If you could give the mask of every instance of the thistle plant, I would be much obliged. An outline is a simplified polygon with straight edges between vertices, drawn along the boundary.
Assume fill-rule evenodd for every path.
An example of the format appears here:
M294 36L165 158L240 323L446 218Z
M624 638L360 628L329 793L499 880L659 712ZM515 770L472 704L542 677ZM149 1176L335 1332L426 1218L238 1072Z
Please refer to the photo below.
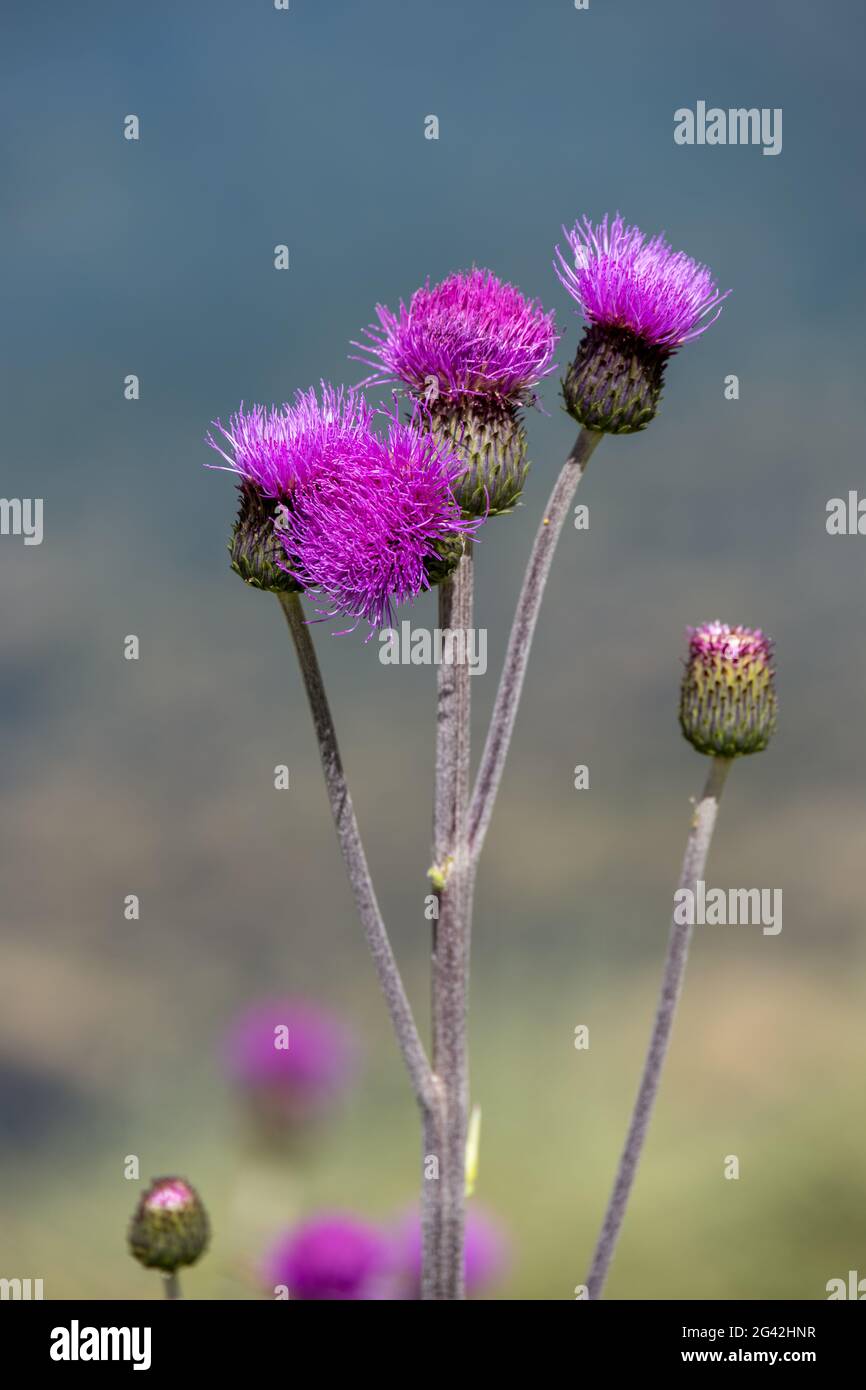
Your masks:
M330 803L354 898L422 1119L425 1180L422 1185L423 1299L450 1300L465 1297L466 1154L469 1110L467 1002L475 875L509 748L533 636L557 541L582 475L603 434L641 431L656 414L666 362L681 347L701 334L720 310L722 300L707 269L616 218L593 227L586 218L566 234L574 265L558 250L557 274L587 320L586 333L562 384L565 409L582 427L557 479L530 555L474 789L470 781L470 668L466 659L440 664L437 675L436 758L430 879L437 901L431 960L431 1045L429 1058L409 1003L372 883L310 630L312 619L348 619L348 629L391 626L395 608L437 587L439 627L456 635L462 652L473 620L474 551L479 530L489 519L514 510L529 473L525 414L541 381L551 372L558 336L553 315L487 270L456 273L432 288L428 281L394 312L382 306L357 347L372 373L360 387L300 391L291 406L242 408L208 440L238 482L240 510L230 543L232 569L251 587L276 594L290 629L313 718ZM376 410L364 399L363 388L387 383L402 391L405 409Z
M375 368L369 383L398 380L418 408L423 400L434 433L461 461L462 469L453 482L454 495L466 516L484 519L511 511L522 493L529 466L522 410L534 401L534 388L552 369L557 337L553 316L484 269L452 275L431 290L429 282L395 313L379 305L379 325L366 329L368 359ZM468 1132L469 1084L466 1023L473 880L468 844L470 780L470 674L466 662L440 666L437 679L437 735L431 882L439 898L432 943L433 1071L438 1083L438 1108L425 1123L425 1154L438 1165L439 1178L424 1187L425 1296L435 1300L463 1297L465 1153ZM452 574L439 584L439 629L465 635L473 621L473 551L470 543Z
M676 350L701 335L721 311L721 300L708 269L680 252L673 252L661 236L648 240L638 228L625 226L618 213L610 225L607 215L595 226L585 217L564 233L574 264L557 247L554 267L561 283L575 301L588 326L562 387L564 408L582 427L555 483L534 542L518 602L488 735L473 793L469 816L470 853L474 864L486 837L511 738L535 629L557 542L589 460L605 433L634 433L646 427L657 412L665 366Z
M777 704L771 642L761 631L714 622L689 630L689 651L681 687L680 720L682 732L693 748L711 759L703 791L692 816L677 892L695 894L697 882L703 879L723 789L734 758L765 750L775 728ZM644 1067L621 1158L586 1282L590 1300L601 1296L648 1131L683 984L693 924L675 911L672 920L661 990Z

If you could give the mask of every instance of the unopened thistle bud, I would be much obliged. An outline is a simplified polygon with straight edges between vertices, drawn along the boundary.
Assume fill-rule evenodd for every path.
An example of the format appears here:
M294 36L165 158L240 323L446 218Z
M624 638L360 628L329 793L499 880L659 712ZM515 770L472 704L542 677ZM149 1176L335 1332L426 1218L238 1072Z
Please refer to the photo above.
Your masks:
M285 505L263 497L253 485L244 482L239 489L239 512L228 546L233 571L252 587L270 592L299 592L302 588L286 569L284 548L278 533Z
M480 518L509 512L522 494L529 465L521 411L534 401L533 389L553 368L553 356L558 338L552 314L545 314L537 301L528 301L516 287L500 281L487 270L475 269L451 275L432 289L428 283L416 291L407 307L402 301L396 314L383 306L377 308L379 323L365 330L369 342L357 345L367 356L360 359L375 368L370 384L400 380L428 411L431 428L438 439L463 461L463 469L452 489L464 513Z
M607 215L597 227L586 218L564 232L573 256L570 262L557 247L556 273L589 324L562 385L566 411L580 424L594 431L617 434L643 430L657 414L667 362L679 347L702 334L719 315L725 294L719 294L710 270L681 252L674 252L661 235L648 240L638 227L627 227L618 213L609 226Z
M776 725L777 703L772 662L772 642L759 630L714 622L689 630L689 650L681 689L680 722L683 734L696 750L705 754L729 758L761 751L767 747Z
M195 1263L206 1249L210 1235L207 1213L195 1189L182 1178L169 1177L155 1179L141 1197L131 1222L128 1238L131 1253L144 1267L157 1269L167 1274L173 1274L181 1267Z

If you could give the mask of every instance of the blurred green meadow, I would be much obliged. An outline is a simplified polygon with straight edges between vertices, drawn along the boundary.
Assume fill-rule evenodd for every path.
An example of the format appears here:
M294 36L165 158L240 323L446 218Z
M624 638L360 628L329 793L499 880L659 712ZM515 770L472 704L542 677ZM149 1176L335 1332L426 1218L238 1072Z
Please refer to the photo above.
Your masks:
M866 1224L862 1195L866 1142L863 1122L862 973L770 969L751 952L728 959L701 944L695 954L664 1086L607 1296L624 1299L812 1299L825 1297L826 1280L863 1266ZM361 1021L368 1054L365 1073L349 1104L292 1159L266 1160L250 1151L229 1096L206 1067L162 1076L160 1086L146 1086L122 1125L100 1118L67 1131L60 1125L35 1162L7 1157L3 1167L3 1268L44 1279L47 1298L160 1297L159 1278L137 1267L124 1250L124 1232L139 1187L122 1176L125 1155L139 1153L143 1179L176 1169L196 1182L213 1218L213 1246L197 1267L183 1273L186 1297L219 1299L267 1296L255 1271L268 1239L302 1215L321 1209L347 1208L377 1221L397 1218L416 1199L418 1139L413 1108L404 1095L389 1039L373 1016ZM555 993L528 977L524 988L496 973L476 988L473 1088L484 1114L477 1198L510 1232L509 1276L486 1297L569 1300L583 1279L624 1130L653 1005L654 972L588 982L563 966ZM575 1051L572 1032L578 1022L589 1023L590 1049ZM728 1155L739 1158L739 1180L723 1176Z
M141 1186L123 1175L132 1154L148 1178L179 1173L197 1186L213 1218L213 1248L183 1279L189 1298L256 1298L263 1246L300 1215L335 1206L389 1222L417 1200L419 1128L336 850L308 713L277 602L248 590L227 570L235 492L203 441L210 422L254 401L280 402L320 379L357 383L363 371L348 355L374 311L459 268L484 265L558 313L560 373L574 354L581 326L550 267L562 223L615 211L710 266L730 296L713 330L671 361L660 414L645 434L603 441L580 488L589 529L565 528L552 570L510 756L479 874L473 957L471 1033L473 1098L484 1110L477 1197L511 1233L512 1263L496 1298L570 1299L585 1276L641 1071L686 831L706 767L680 736L676 714L686 626L716 619L765 629L777 642L780 724L769 750L734 767L721 808L707 884L783 891L784 929L698 927L666 1074L607 1292L613 1298L824 1298L827 1280L866 1270L865 539L827 534L827 502L862 484L863 204L862 4L621 0L577 13L567 0L439 0L436 9L399 0L273 6L212 0L125 6L93 0L86 6L9 6L0 95L10 154L0 192L4 228L3 495L45 499L44 544L0 536L0 1278L43 1278L46 1297L156 1299L159 1283L128 1256L124 1235ZM380 664L377 642L314 630L378 896L420 1018L426 1015L434 672ZM271 995L309 995L355 1028L367 1058L356 1088L329 1127L280 1170L252 1155L219 1059L226 1028L250 1002ZM488 629L488 672L471 683L477 761L529 546L574 430L560 408L557 372L526 419L533 465L521 507L481 531L475 625ZM679 147L672 138L675 108L702 100L784 110L785 149ZM397 616L435 626L434 597ZM141 115L141 141L123 140L124 113ZM291 246L289 272L274 270L274 244ZM424 140L425 113L440 117L441 139ZM289 765L290 789L275 791L275 766ZM124 398L126 374L140 377L140 399ZM140 638L139 660L123 658L128 634ZM575 766L589 767L589 789L574 789Z

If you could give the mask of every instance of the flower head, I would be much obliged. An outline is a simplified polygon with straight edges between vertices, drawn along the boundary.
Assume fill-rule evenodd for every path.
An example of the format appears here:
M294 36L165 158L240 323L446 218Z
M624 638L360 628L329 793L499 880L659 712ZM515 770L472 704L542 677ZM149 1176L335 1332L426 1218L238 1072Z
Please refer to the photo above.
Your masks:
M563 229L573 257L571 263L557 247L558 264L554 262L557 275L590 323L628 330L646 343L672 351L702 334L721 313L721 303L731 291L720 294L710 270L682 252L675 252L660 234L650 240L638 227L626 226L618 213L609 225L607 214L596 227L586 217L576 222L571 230Z
M306 588L316 590L330 605L326 616L343 614L376 627L393 623L393 606L413 599L436 579L439 568L452 566L462 552L464 537L474 533L480 522L464 519L451 489L463 466L454 452L427 432L420 406L411 422L402 422L395 413L380 412L388 422L383 434L364 429L345 442L336 467L323 468L297 488L281 534L290 573Z
M283 501L291 497L296 486L316 474L327 461L333 462L348 443L367 431L374 411L354 389L336 388L322 382L320 401L314 388L296 392L294 404L268 408L255 404L246 411L243 406L230 418L228 428L218 420L213 424L223 437L220 443L209 433L206 441L224 459L227 470L235 474L242 483L250 484L264 498Z
M350 1214L328 1213L313 1217L280 1237L269 1252L264 1262L263 1279L269 1287L285 1286L292 1300L329 1300L354 1301L381 1298L388 1261L388 1241L380 1230Z
M240 480L241 508L229 546L234 570L255 587L278 592L313 588L330 602L329 617L340 613L378 625L390 617L394 605L412 598L448 573L462 553L464 537L480 523L464 520L452 488L464 468L453 446L431 434L428 413L418 404L411 422L401 423L396 414L374 410L357 391L322 384L320 391L297 392L294 404L268 410L260 406L236 414L222 430L228 453L209 435L208 441ZM377 427L384 415L388 422L384 431Z
M294 1125L316 1116L337 1100L353 1079L357 1062L357 1044L347 1028L328 1011L305 999L259 1002L248 1009L235 1021L224 1044L228 1075L258 1112L264 1108L270 1118Z
M562 386L566 409L583 427L603 433L626 434L643 430L657 414L667 361L680 345L700 335L721 312L721 300L710 271L681 252L674 252L661 235L648 240L638 228L625 226L619 213L609 226L607 215L597 227L585 218L565 234L574 259L571 265L557 246L556 273L589 322Z
M369 343L355 343L367 356L361 359L374 368L371 384L400 380L413 392L430 403L435 399L457 402L469 397L488 396L522 402L553 366L553 356L558 339L553 313L545 314L537 300L527 300L517 288L498 279L488 270L475 268L470 271L454 273L431 289L429 280L413 294L408 309L402 300L396 314L383 305L377 306L378 323L364 330Z
M367 344L354 343L366 355L359 359L374 369L370 384L399 380L427 407L431 426L439 440L460 457L464 465L454 485L454 494L465 513L484 518L512 510L522 491L528 470L527 442L519 411L534 400L533 390L551 370L558 337L552 313L545 313L538 301L526 299L519 289L498 279L489 270L477 269L455 273L431 288L428 281L413 294L408 308L401 300L397 314L382 305L377 306L378 323L365 330Z
M689 650L681 689L680 722L684 736L699 752L728 758L763 751L767 746L776 726L777 700L774 684L773 643L759 630L713 622L689 630Z
M128 1238L131 1253L144 1266L172 1273L182 1266L193 1264L206 1249L210 1235L207 1213L195 1189L185 1180L175 1177L153 1179L150 1187L142 1194L131 1222Z
M478 1294L502 1277L508 1264L508 1241L500 1224L488 1213L473 1202L466 1210L464 1252L465 1286L467 1295ZM421 1297L422 1262L422 1236L421 1223L417 1213L412 1213L403 1222L397 1232L395 1244L396 1285L401 1299L416 1299Z
M301 587L282 564L282 548L275 531L280 508L289 505L297 487L327 467L339 467L340 453L369 428L373 411L357 392L321 383L321 401L315 390L297 391L293 405L243 408L231 416L227 427L215 420L214 427L223 436L219 441L209 432L207 442L226 463L209 465L233 473L238 480L240 507L229 545L232 570L253 587L273 592L297 592Z

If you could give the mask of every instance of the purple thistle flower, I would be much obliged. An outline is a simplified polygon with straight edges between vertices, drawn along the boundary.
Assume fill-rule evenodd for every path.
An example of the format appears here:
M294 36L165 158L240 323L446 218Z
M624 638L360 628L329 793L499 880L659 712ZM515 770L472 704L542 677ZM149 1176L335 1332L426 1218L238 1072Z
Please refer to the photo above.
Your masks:
M777 699L774 685L773 644L761 631L740 626L732 627L717 621L689 629L689 651L682 684L680 703L680 723L683 734L696 750L707 755L730 758L765 750L775 729L777 712Z
M410 423L400 423L396 414L373 410L358 392L322 383L320 395L313 389L297 392L294 404L268 410L260 406L232 415L228 428L219 426L231 449L227 454L210 435L207 440L241 481L241 509L230 546L233 567L250 585L277 592L313 588L330 600L329 616L341 614L376 625L391 617L393 605L410 599L445 576L463 553L463 537L474 532L478 523L464 520L451 488L464 468L451 447L430 435L422 406ZM374 420L384 414L389 421L385 437L374 429Z
M263 1273L264 1282L271 1287L286 1286L291 1299L300 1301L323 1300L355 1301L382 1298L389 1253L387 1239L380 1230L350 1214L327 1213L315 1216L280 1237L266 1256Z
M674 252L661 235L648 240L638 227L627 227L618 213L610 225L607 216L595 227L586 217L564 232L574 261L570 263L557 245L555 272L586 318L589 324L562 386L567 411L585 428L608 433L633 433L644 429L657 413L667 361L679 347L699 336L714 322L729 291L720 294L710 271L681 252Z
M428 282L414 293L408 308L402 300L397 313L377 305L378 324L364 330L368 343L354 343L365 355L358 359L375 370L365 385L400 380L427 406L434 431L464 462L454 491L465 512L484 518L511 510L521 494L528 470L527 445L519 410L534 401L533 389L553 368L553 357L558 339L553 312L546 314L537 300L527 300L519 289L496 278L489 270L477 269L453 274L432 288Z
M649 343L672 350L701 335L721 313L721 303L731 291L720 295L710 270L682 252L674 252L661 234L649 240L638 227L626 226L618 213L609 226L607 214L595 228L588 218L577 221L571 231L563 229L574 259L571 264L556 247L559 264L554 263L559 279L589 322L628 330Z
M394 413L380 412L388 421L385 437L365 428L344 443L336 467L322 469L297 488L281 534L291 574L303 587L315 590L330 602L327 617L344 614L358 621L365 619L374 628L393 624L393 606L413 599L452 567L462 552L464 538L475 533L480 521L463 518L451 488L463 467L456 455L421 427L423 413L419 407L411 422L400 422L395 406Z
M294 404L267 408L259 404L232 414L227 427L215 420L214 427L223 435L219 443L211 433L206 436L208 444L225 460L224 470L233 473L238 480L240 497L239 513L229 546L232 569L251 586L273 592L296 592L301 587L282 565L282 549L274 528L282 509L289 504L297 486L327 467L338 466L341 452L368 429L374 412L357 392L321 383L321 405L314 389L296 392Z
M493 1216L473 1203L467 1207L465 1227L464 1260L466 1292L468 1296L477 1295L504 1276L509 1260L508 1240L500 1224ZM421 1298L421 1290L423 1245L421 1223L417 1212L413 1212L404 1221L397 1232L394 1245L397 1297L403 1300Z
M690 655L699 657L703 662L711 662L717 658L729 660L733 663L757 658L769 662L772 658L772 640L764 635L760 629L751 629L741 626L732 627L717 620L710 623L688 629Z
M457 403L466 397L493 396L523 403L535 385L553 369L553 356L558 339L553 313L545 314L537 300L527 300L517 288L498 279L488 270L478 268L452 274L431 289L429 280L413 294L408 309L402 300L396 314L381 304L376 307L379 323L363 331L370 342L353 344L368 356L359 359L375 369L367 384L380 384L398 379L426 401L445 398Z
M326 1010L303 998L254 1003L231 1025L224 1047L226 1066L231 1080L240 1088L256 1113L291 1127L315 1117L336 1101L352 1082L357 1066L357 1042L347 1027Z
M335 388L323 382L321 386L321 405L314 388L296 392L294 404L268 408L256 404L246 411L243 406L230 418L228 428L218 420L213 423L231 452L226 452L209 432L207 443L225 460L228 469L242 482L252 485L263 497L283 501L290 498L297 484L308 479L326 463L335 459L345 445L369 430L373 410L353 388Z

